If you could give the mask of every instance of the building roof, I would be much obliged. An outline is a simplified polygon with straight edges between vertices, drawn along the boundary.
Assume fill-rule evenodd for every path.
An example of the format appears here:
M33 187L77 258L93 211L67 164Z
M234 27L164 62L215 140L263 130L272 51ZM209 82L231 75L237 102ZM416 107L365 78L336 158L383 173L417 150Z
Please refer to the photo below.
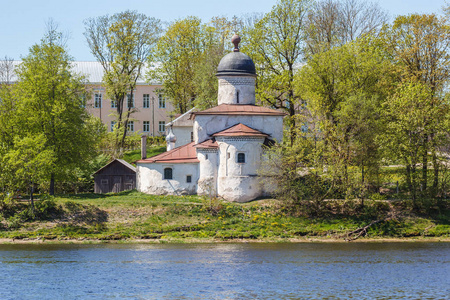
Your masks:
M254 63L251 58L247 55L241 52L231 52L223 57L220 62L218 66L216 76L251 76L256 77L256 72Z
M166 123L166 127L171 126L173 126L172 125L176 127L181 126L193 126L193 122L190 117L190 114L194 112L196 109L196 107L193 107L193 108L181 115L177 116L177 118L167 124Z
M279 116L285 116L286 113L276 110L260 106L255 105L233 104L222 104L217 106L203 111L197 112L193 112L192 115L195 118L196 115L258 115Z
M197 155L196 150L194 147L194 142L184 145L163 153L152 157L147 159L139 160L135 163L198 163Z
M232 36L231 42L235 45L233 52L226 55L222 58L218 66L216 76L251 76L256 77L256 72L254 63L250 57L245 54L240 52L239 48L239 44L241 40L240 36L236 34Z
M136 168L129 163L122 159L114 159L103 167L98 170L94 173L94 175L98 173L106 168L115 162L119 162L120 163L129 169L134 172L136 172Z
M213 137L220 136L244 136L263 137L268 137L269 135L264 133L260 131L249 127L243 124L239 123L229 128L216 133L212 135Z
M213 139L209 139L195 145L194 146L195 148L210 149L215 149L219 147L218 143L216 141L214 137Z

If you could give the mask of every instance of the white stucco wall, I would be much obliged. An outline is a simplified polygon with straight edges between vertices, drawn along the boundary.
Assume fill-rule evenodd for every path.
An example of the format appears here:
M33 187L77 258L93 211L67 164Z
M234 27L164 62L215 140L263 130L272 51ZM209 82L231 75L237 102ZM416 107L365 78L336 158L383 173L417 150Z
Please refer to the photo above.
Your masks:
M255 82L256 78L251 76L220 76L218 82L218 104L255 104Z
M198 163L180 163L176 164L156 163L149 164L137 163L136 170L137 168L137 190L149 194L163 195L168 194L178 195L193 194L197 193L198 171ZM169 180L163 179L164 171L163 170L168 167L172 168L173 174L173 179ZM186 175L191 175L192 180L191 184L186 182Z
M216 115L198 115L195 117L194 128L194 140L197 144L210 138L211 135L240 123L270 135L270 138L275 140L281 143L283 136L283 116L244 116Z
M202 149L197 149L197 156L200 162L199 165L199 174L198 187L197 191L199 195L206 195L217 196L217 183L218 161L218 150Z
M176 137L176 138L175 148L178 147L185 145L191 142L191 134L193 131L193 126L188 127L186 126L172 126L172 131Z
M244 202L252 200L263 195L261 183L257 174L261 161L263 138L227 137L217 137L216 139L219 145L219 163L217 184L218 188L218 195L229 201L233 201ZM238 163L237 158L239 153L245 153L245 163Z

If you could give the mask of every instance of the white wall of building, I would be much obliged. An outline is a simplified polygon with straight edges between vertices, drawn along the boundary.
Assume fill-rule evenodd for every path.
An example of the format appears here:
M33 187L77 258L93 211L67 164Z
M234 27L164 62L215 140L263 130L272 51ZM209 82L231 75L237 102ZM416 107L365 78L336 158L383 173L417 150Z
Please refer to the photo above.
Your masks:
M262 152L262 144L265 138L235 137L217 137L216 140L219 145L219 154L218 183L218 194L225 199L231 201L245 202L256 198L263 195L260 179L257 174L260 167ZM239 163L237 159L239 153L245 154L245 163Z
M253 116L245 115L241 116L231 115L196 115L194 125L194 140L197 144L210 138L211 135L240 123L270 135L270 138L275 140L281 143L283 136L283 116Z
M206 195L217 196L217 175L219 162L218 161L218 150L204 149L197 149L197 156L200 162L199 167L198 195Z
M220 76L218 82L218 104L255 104L255 82L256 78L251 76Z
M137 190L150 194L163 195L168 194L179 195L194 194L197 192L198 172L198 163L179 163L175 164L159 163L146 164L144 163L137 163L136 169L137 171ZM173 179L169 180L163 178L165 168L172 168ZM187 175L191 175L192 182L190 183L186 182Z
M173 126L172 129L173 132L176 137L175 147L179 147L187 144L191 142L192 142L191 137L193 133L193 126L188 127L184 126Z

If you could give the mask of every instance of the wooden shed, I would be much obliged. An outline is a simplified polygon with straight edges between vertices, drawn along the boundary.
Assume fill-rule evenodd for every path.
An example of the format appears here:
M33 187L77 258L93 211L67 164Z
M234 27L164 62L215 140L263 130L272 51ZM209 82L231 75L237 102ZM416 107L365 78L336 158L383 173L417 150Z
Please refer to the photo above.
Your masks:
M109 163L105 166L94 173L94 193L108 193L112 192L115 193L136 188L136 168L127 162L123 160L119 159L115 159Z

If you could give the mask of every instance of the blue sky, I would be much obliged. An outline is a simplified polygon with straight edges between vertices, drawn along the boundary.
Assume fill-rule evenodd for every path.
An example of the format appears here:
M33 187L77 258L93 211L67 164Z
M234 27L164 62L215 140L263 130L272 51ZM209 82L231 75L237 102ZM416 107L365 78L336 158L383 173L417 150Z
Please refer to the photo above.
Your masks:
M84 30L83 21L88 18L111 14L129 9L137 11L168 22L191 15L200 17L203 21L207 21L214 16L230 16L254 12L268 13L277 0L156 0L79 0L75 1L59 0L0 0L0 57L8 56L17 59L27 55L29 47L38 42L45 32L45 24L51 17L58 24L61 31L69 33L70 37L68 44L69 53L77 60L91 61L95 60L89 51L83 35ZM414 13L441 13L441 7L445 4L445 0L374 0L392 16Z

